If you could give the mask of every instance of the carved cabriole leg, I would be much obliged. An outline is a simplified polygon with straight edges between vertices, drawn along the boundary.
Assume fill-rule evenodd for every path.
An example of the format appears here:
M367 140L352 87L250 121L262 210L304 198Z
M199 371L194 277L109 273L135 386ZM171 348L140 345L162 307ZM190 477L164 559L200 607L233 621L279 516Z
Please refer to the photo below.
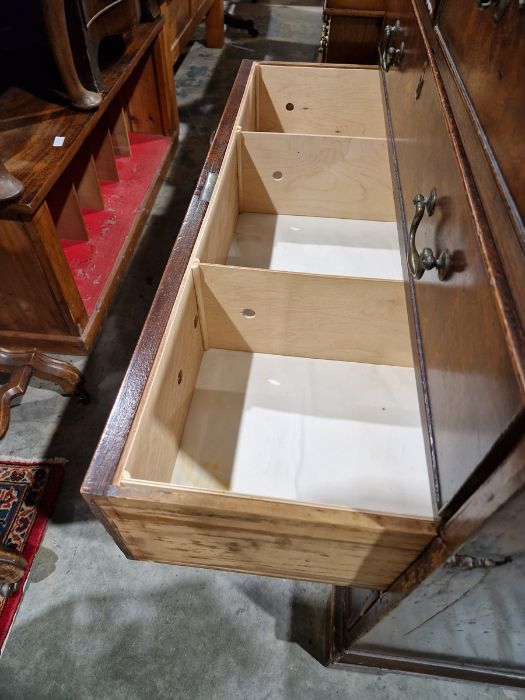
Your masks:
M86 403L89 397L84 386L84 379L80 371L70 363L59 360L36 350L20 352L0 349L0 371L10 375L8 382L0 386L0 439L6 434L9 425L10 411L10 404L13 399L25 393L32 374L45 381L53 382L61 387L63 395L76 395Z
M64 5L64 0L42 0L41 4L48 37L58 69L72 104L79 109L86 110L96 109L102 100L102 96L98 93L87 90L80 81L75 65L70 45Z
M0 440L5 434L9 426L10 418L10 405L12 400L19 396L24 394L29 383L32 373L31 367L23 366L13 370L7 383L0 385Z
M24 188L20 181L8 172L8 171L0 158L0 201L9 201L16 198L23 192Z
M13 595L17 592L19 584L26 571L27 563L23 557L16 552L0 546L0 597L8 597Z

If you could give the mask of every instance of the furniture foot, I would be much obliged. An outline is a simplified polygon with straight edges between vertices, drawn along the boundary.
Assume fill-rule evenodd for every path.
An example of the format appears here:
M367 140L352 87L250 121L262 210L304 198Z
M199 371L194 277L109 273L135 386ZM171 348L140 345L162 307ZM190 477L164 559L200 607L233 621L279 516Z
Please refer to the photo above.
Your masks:
M81 372L71 363L56 359L37 350L27 351L11 351L0 348L0 372L10 374L7 382L0 386L0 439L4 436L8 429L10 417L10 405L13 399L25 393L30 380L33 375L43 380L52 382L60 386L63 395L76 395L84 403L89 402L89 395L84 386L84 379Z
M9 173L1 159L0 160L0 201L9 201L16 198L22 193L24 188L22 184L19 180Z
M224 24L225 20L223 0L214 0L206 16L206 44L208 48L222 48L224 44Z
M21 555L14 551L0 545L0 597L8 597L13 595L17 592L20 582L26 572L27 563Z

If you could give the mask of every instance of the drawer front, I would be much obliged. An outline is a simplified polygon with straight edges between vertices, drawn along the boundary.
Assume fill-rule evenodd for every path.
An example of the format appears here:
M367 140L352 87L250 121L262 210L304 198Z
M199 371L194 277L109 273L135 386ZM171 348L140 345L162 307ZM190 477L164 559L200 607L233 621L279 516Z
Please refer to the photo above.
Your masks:
M359 12L360 11L371 11L384 12L385 8L385 0L325 0L325 9L340 9Z
M392 44L396 48L404 41L404 53L398 66L394 65L385 75L400 178L405 222L405 245L415 212L414 197L418 194L428 196L434 187L437 193L435 209L431 217L425 212L417 231L415 243L419 252L428 247L438 256L447 249L451 252L450 272L444 280L440 280L436 268L426 272L413 286L424 361L438 480L440 489L439 505L446 505L483 459L523 406L478 245L476 232L432 72L418 27L407 2L395 2L390 5L387 23L392 24L399 20L400 28Z
M478 11L476 1L461 2L444 0L440 3L437 19L437 30L444 48L448 51L470 98L476 113L522 218L525 218L525 172L523 166L524 149L523 144L523 121L525 117L525 91L523 87L523 67L525 60L525 15L519 10L517 0L511 0L499 21L494 18L495 6Z
M125 553L131 558L284 578L314 581L376 589L385 589L409 566L435 535L435 528L431 521L291 503L228 495L201 493L166 487L130 485L121 486L117 497L93 499L91 503Z

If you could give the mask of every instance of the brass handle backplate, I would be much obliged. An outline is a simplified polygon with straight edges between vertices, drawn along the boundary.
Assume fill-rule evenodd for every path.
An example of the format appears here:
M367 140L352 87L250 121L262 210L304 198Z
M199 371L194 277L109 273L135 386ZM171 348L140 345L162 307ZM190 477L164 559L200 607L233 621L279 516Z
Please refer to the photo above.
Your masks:
M437 259L431 248L424 248L421 253L418 252L415 239L419 225L426 211L428 216L432 216L434 211L437 197L437 193L436 188L433 188L429 196L425 198L423 194L418 194L414 197L413 202L416 207L409 234L409 249L407 255L407 263L410 272L415 279L420 279L426 271L436 268L438 271L438 277L442 281L446 278L449 272L451 264L451 254L448 248L443 251Z
M393 65L399 65L404 52L404 42L397 48L391 46L392 39L400 32L400 23L398 19L394 25L386 25L383 31L383 35L378 48L379 52L379 60L381 68L387 73Z

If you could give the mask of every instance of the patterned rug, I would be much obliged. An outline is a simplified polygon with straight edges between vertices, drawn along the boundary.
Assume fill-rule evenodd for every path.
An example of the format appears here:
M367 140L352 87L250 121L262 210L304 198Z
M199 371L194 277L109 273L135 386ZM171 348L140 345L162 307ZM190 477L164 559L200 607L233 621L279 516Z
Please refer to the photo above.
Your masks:
M8 634L23 596L26 579L41 541L56 498L66 460L60 459L34 460L24 460L8 457L0 457L0 544L13 549L22 554L28 563L27 571L16 595L9 598L0 598L0 654L2 653Z

